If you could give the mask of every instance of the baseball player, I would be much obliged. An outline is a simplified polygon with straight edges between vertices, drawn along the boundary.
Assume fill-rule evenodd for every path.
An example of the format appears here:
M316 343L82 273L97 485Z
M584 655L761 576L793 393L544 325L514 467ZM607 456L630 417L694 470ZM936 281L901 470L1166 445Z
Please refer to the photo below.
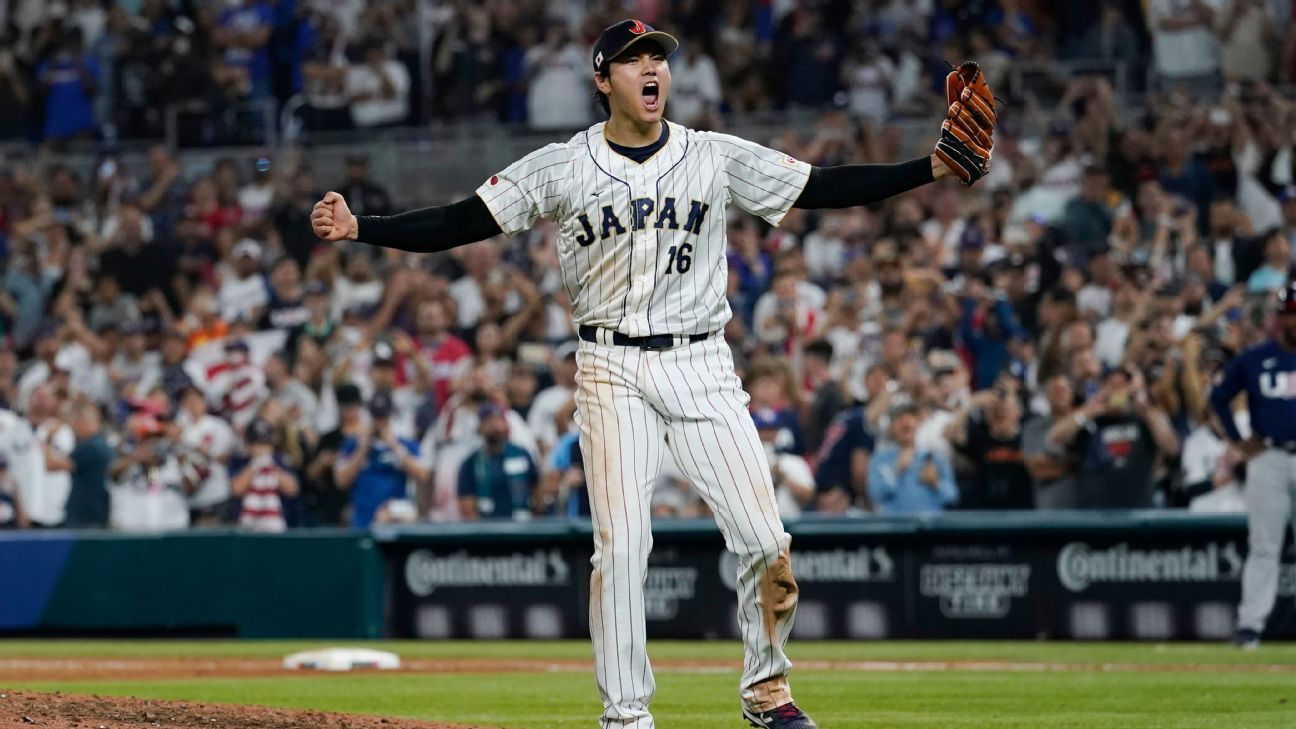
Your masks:
M1245 493L1248 515L1249 547L1243 573L1242 593L1235 644L1246 649L1258 649L1263 627L1275 603L1279 578L1280 554L1286 529L1296 521L1296 282L1290 282L1279 291L1278 331L1275 337L1242 353L1226 366L1221 380L1211 393L1210 402L1230 441L1248 458ZM1242 438L1232 413L1231 402L1240 392L1246 394L1252 432L1249 438Z
M790 208L840 208L872 203L952 174L971 184L987 172L995 117L993 98L975 64L961 66L946 80L951 109L935 154L896 165L855 165L819 168L734 136L686 129L663 118L672 83L667 57L679 46L676 39L637 20L625 20L604 30L592 50L595 94L609 117L563 142L544 146L486 180L468 200L387 217L353 216L341 195L329 191L311 213L313 230L325 240L352 240L414 252L441 251L501 234L516 236L544 217L556 225L561 274L579 334L575 403L595 535L590 613L596 677L604 705L602 727L654 727L648 706L656 690L646 648L643 586L650 547L650 493L666 450L712 508L729 549L738 554L738 621L746 656L741 682L742 713L754 727L812 729L816 725L793 704L787 678L791 665L784 651L798 598L789 555L790 538L780 521L768 466L722 331L728 319L725 209L730 203L777 226Z

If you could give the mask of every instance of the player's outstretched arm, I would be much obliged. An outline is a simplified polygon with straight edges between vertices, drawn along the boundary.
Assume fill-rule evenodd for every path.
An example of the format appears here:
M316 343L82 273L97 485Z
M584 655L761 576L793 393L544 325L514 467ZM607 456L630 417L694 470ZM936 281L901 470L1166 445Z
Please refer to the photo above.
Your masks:
M483 201L475 195L451 205L419 209L391 216L356 216L352 214L343 196L330 190L314 207L311 216L312 229L318 237L329 241L352 240L378 246L414 252L439 252L499 235L501 230Z
M953 173L934 155L897 164L868 164L827 167L813 167L802 191L793 207L805 209L844 208L872 204L926 184Z

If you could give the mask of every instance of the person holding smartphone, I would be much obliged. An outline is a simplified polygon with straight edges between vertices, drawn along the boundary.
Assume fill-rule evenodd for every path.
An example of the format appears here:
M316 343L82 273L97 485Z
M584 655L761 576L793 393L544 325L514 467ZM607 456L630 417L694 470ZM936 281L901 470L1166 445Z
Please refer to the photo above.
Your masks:
M1076 507L1094 509L1150 508L1156 505L1155 467L1160 458L1178 456L1180 441L1168 416L1149 399L1145 379L1140 371L1128 366L1107 372L1099 389L1070 417L1056 422L1047 436L1049 443L1066 446L1081 459Z

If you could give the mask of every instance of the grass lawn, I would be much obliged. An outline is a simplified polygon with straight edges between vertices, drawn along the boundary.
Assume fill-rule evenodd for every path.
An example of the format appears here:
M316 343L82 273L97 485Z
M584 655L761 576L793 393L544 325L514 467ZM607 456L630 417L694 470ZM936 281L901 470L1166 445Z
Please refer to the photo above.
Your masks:
M1296 666L1296 644L1267 644L1260 652L1244 653L1213 644L1128 644L973 642L797 643L790 647L794 661L977 661L1080 664L1100 670L1055 671L937 670L904 671L798 670L792 676L798 701L825 729L1038 727L1088 729L1192 728L1273 729L1296 727L1296 672L1285 670L1241 671L1236 664ZM287 674L283 677L110 681L17 682L11 688L264 705L404 716L522 729L593 727L600 708L591 675L582 671L486 674L361 674L338 676ZM660 660L734 661L733 671L659 670L654 713L663 729L695 729L745 726L738 716L736 690L741 649L737 643L660 643L650 644L651 655ZM321 646L320 642L21 641L0 641L0 657L277 657L296 650ZM364 644L393 650L405 657L587 659L591 649L583 642L385 642Z

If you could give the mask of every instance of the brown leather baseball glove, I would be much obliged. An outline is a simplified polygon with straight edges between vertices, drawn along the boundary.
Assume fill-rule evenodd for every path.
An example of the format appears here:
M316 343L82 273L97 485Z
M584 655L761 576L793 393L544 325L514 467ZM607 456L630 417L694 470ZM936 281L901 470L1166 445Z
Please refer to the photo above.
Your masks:
M936 156L960 178L965 186L969 186L988 173L993 144L993 134L997 121L994 97L978 64L970 61L962 64L948 74L946 80L948 115L942 126L942 135L935 148Z

